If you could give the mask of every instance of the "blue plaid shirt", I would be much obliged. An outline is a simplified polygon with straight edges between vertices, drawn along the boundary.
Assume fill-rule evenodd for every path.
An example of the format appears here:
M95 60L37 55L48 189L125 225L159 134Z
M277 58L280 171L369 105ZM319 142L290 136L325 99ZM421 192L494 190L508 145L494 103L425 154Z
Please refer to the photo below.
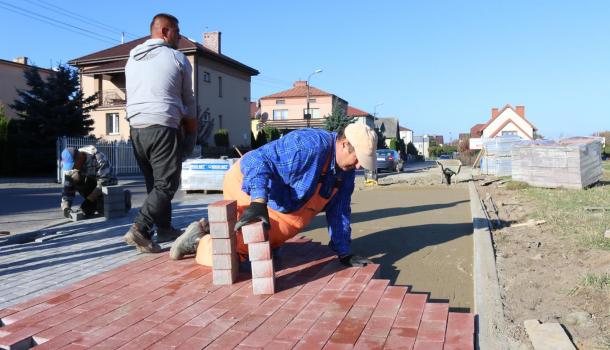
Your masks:
M288 213L298 210L313 196L318 183L322 183L320 194L325 197L330 196L334 187L339 188L336 194L327 204L325 209L331 243L330 247L340 255L350 254L351 232L350 220L351 212L351 196L354 190L355 170L345 171L335 168L335 151L336 133L318 129L299 129L291 132L281 138L244 155L240 163L243 176L242 190L250 196L252 200L259 198L266 199L269 207L279 212ZM324 165L329 156L331 157L328 172L321 178Z

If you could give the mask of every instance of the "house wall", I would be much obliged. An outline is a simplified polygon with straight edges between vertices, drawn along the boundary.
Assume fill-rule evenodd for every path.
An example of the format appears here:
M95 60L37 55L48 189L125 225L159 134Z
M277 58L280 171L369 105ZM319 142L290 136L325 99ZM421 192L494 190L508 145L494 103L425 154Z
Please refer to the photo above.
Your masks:
M251 94L250 85L251 80L249 75L221 64L198 56L196 73L197 77L197 102L201 111L208 111L214 124L213 130L207 141L210 146L214 144L213 134L221 127L229 131L229 141L231 145L250 145L251 120L250 115L250 98ZM219 82L218 77L222 77L222 97L219 97ZM204 74L209 73L210 81L204 81ZM189 59L194 58L190 55Z
M408 143L413 141L413 133L412 131L408 131L404 130L406 131L399 131L400 137L404 142L406 146Z
M100 106L90 113L94 122L92 134L96 137L111 141L124 140L129 140L129 124L126 118L125 106L102 107ZM106 92L111 91L119 91L119 89L124 89L125 85L118 85L122 78L124 82L124 73L117 73L112 76L108 75L82 75L81 82L84 95L87 97L101 90ZM106 122L106 116L111 113L119 113L119 134L108 133Z
M16 89L24 90L28 88L24 74L25 69L32 66L26 66L18 63L4 62L0 62L0 104L4 106L5 114L8 120L18 118L17 114L9 105L14 103L18 96ZM40 76L45 80L49 77L50 72L46 70L39 70Z
M527 122L513 110L511 108L507 108L483 130L482 138L490 138L502 125L508 121L512 121L503 127L495 136L501 136L503 131L516 131L521 138L528 139L533 139L533 129L529 123ZM519 130L520 127L523 130Z
M280 110L284 109L288 110L288 120L292 120L303 119L304 111L306 108L306 97L291 97L287 98L260 99L261 107L261 116L267 116L267 120L273 120L273 110ZM309 99L316 99L316 102L310 102L310 109L319 109L319 117L321 118L332 113L333 105L333 100L332 96L313 96ZM284 104L276 104L276 100L285 100Z

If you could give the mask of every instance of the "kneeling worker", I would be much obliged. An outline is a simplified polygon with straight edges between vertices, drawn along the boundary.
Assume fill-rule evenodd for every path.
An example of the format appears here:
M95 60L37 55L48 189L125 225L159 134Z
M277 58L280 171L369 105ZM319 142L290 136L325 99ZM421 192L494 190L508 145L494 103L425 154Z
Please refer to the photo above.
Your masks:
M93 146L87 146L77 149L70 146L62 151L62 166L64 178L64 183L61 202L61 208L65 217L70 219L71 207L77 190L84 198L80 208L85 216L92 216L96 214L103 214L103 203L102 186L108 186L115 185L119 182L113 174L112 168L106 156ZM131 207L131 197L129 191L125 190L126 211Z
M306 129L296 130L247 154L232 166L225 176L223 187L224 198L238 201L238 221L235 227L236 231L249 222L260 220L268 227L270 246L276 248L303 230L318 213L325 211L330 235L330 248L336 252L341 262L347 266L362 266L371 263L369 259L353 254L350 248L351 240L351 198L355 184L355 169L364 168L373 171L376 167L376 155L377 137L375 132L364 124L349 124L344 131L332 132L320 129ZM195 229L191 235L185 234L176 241L172 247L170 254L174 260L197 251L197 260L206 264L211 263L212 253L210 235L199 236ZM247 259L248 250L239 231L237 237L237 251L243 261Z

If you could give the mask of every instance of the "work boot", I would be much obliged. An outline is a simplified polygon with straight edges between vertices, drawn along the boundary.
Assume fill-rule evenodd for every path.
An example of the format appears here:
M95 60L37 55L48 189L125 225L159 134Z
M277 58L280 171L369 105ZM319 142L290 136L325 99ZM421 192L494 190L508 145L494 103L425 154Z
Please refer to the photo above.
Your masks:
M124 241L128 244L136 247L139 252L146 253L158 253L162 250L160 246L156 243L147 238L138 225L134 223L129 230L124 236Z
M168 242L174 240L179 237L182 233L182 231L171 226L168 228L157 228L156 237L156 242L159 243Z
M200 240L204 235L209 233L209 227L206 219L202 219L201 221L195 221L188 226L182 235L180 235L172 245L170 249L170 258L173 260L180 260L185 256L195 254Z

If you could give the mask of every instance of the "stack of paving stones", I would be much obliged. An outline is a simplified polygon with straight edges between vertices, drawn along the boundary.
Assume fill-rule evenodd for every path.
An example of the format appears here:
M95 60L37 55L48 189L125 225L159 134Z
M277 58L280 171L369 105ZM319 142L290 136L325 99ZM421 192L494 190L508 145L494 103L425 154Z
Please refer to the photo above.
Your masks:
M474 313L450 313L448 303L430 303L427 294L411 293L408 286L391 286L388 280L378 278L379 266L374 264L359 268L345 268L327 247L304 237L295 237L283 244L284 267L276 272L276 293L272 295L252 295L251 279L243 279L230 286L217 286L212 283L212 270L189 259L172 261L167 254L150 254L118 268L99 274L58 290L0 310L0 349L27 349L36 345L36 349L215 349L435 349L441 350L474 349Z
M213 285L231 285L236 281L239 267L238 256L236 250L236 239L234 229L237 218L237 205L236 201L228 200L223 200L208 205L208 217L212 242Z
M257 222L252 224L244 225L241 229L244 243L248 245L248 249L249 259L251 264L253 295L270 294L274 294L275 290L275 274L270 245L267 233L262 222Z
M127 213L125 199L125 191L123 187L124 186L116 185L114 186L103 186L102 188L104 208L104 218L109 219L116 218L125 216Z

